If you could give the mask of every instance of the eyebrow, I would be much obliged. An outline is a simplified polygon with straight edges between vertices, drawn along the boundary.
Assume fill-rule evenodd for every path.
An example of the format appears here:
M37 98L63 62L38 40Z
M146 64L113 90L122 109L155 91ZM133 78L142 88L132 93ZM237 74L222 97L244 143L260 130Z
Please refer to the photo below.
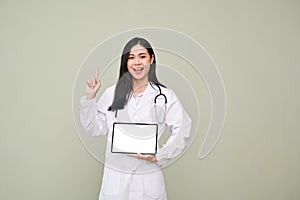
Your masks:
M140 55L146 54L148 53L142 52L137 54ZM129 56L134 56L136 54L130 53Z

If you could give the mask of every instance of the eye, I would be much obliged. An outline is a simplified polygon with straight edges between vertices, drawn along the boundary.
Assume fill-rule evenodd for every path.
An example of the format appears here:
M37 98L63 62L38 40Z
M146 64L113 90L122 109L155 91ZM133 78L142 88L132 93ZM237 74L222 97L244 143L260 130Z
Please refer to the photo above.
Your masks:
M133 56L129 56L128 59L129 60L131 60L135 58Z
M145 57L147 56L143 55L139 57L142 59L147 58Z

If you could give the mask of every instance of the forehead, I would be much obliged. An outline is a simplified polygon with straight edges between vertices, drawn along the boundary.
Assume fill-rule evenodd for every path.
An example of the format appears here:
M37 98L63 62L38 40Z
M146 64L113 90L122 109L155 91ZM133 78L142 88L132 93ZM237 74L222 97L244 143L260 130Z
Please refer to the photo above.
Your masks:
M130 51L130 54L137 54L144 53L148 53L147 49L141 45L140 44L136 44L138 45L133 46Z

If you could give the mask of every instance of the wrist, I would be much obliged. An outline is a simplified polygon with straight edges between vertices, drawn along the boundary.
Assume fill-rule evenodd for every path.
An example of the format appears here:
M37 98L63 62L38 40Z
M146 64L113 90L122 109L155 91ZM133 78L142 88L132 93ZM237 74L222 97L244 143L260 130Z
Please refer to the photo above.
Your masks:
M86 98L90 100L93 99L95 99L96 95L94 94L86 94Z

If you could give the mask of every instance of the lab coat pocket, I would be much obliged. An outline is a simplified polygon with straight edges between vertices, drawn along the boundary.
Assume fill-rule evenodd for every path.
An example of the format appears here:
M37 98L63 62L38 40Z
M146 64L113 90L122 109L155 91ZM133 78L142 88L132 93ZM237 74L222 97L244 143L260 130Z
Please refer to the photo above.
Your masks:
M165 198L165 187L163 175L161 171L157 171L153 173L145 174L144 181L144 199L155 200L164 200Z
M114 170L109 168L106 168L103 176L102 187L102 191L104 195L115 195L119 193L120 187L120 183L121 177L120 172Z

